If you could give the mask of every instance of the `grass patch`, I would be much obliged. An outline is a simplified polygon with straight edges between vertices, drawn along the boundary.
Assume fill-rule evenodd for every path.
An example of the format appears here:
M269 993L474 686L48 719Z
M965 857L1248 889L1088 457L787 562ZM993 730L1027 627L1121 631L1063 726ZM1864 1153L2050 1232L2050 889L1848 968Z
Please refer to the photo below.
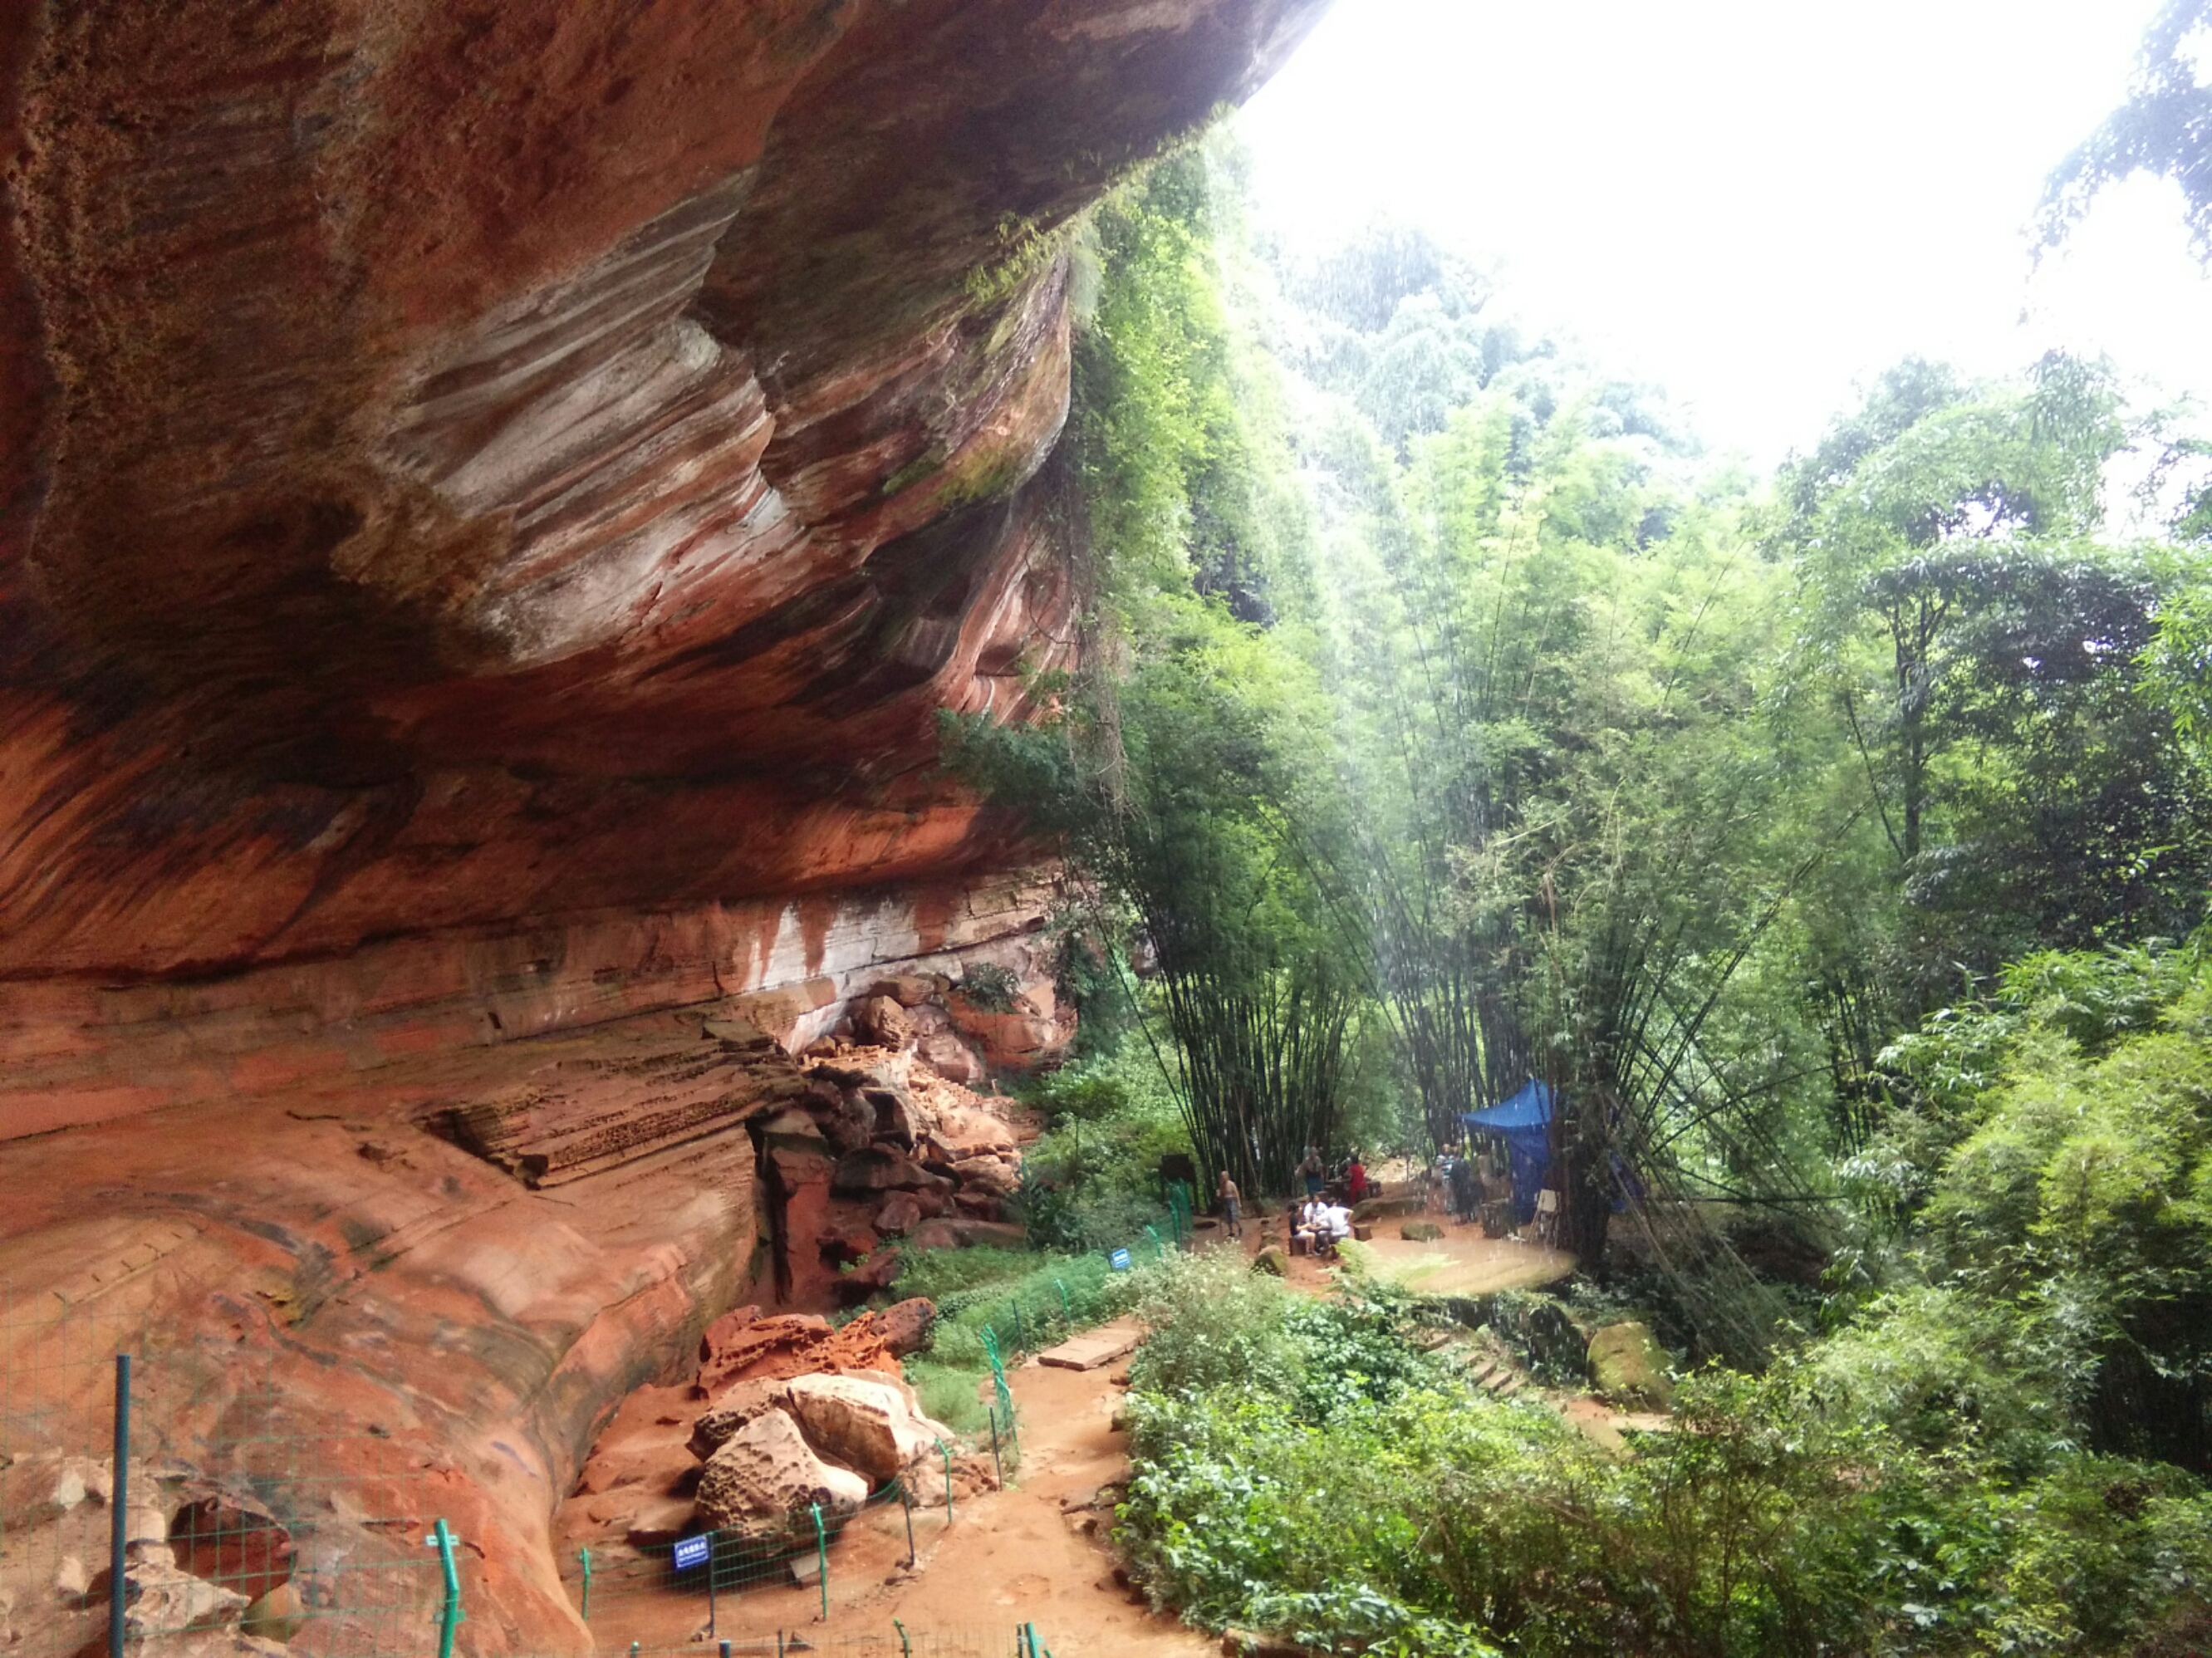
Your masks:
M928 1358L911 1357L903 1362L906 1379L915 1389L926 1414L964 1436L979 1436L988 1432L989 1422L987 1408L978 1395L979 1370L975 1368L955 1368Z

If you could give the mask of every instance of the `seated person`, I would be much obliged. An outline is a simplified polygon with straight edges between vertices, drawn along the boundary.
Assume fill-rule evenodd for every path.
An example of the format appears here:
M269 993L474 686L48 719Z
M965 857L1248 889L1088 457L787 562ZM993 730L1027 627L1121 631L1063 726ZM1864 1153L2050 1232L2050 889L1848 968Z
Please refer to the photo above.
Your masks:
M1311 1197L1297 1206L1294 1221L1294 1236L1304 1238L1312 1253L1320 1254L1327 1246L1327 1215L1330 1206L1327 1199Z
M1349 1210L1340 1205L1321 1205L1316 1224L1316 1252L1322 1254L1334 1254L1337 1245L1352 1235L1352 1221Z

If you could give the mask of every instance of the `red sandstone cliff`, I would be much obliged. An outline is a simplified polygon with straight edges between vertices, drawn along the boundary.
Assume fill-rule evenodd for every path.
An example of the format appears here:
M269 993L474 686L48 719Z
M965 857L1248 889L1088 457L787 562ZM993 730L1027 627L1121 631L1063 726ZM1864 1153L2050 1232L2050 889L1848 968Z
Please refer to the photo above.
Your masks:
M667 1370L759 1269L761 1202L748 1131L792 1078L732 1056L708 1016L734 998L796 1046L878 975L983 954L1035 974L1042 896L1008 871L1019 849L933 770L938 708L1024 713L1023 671L1067 659L1071 594L1031 480L1056 439L1067 400L1066 273L1050 234L1129 166L1258 83L1326 0L46 0L0 12L0 1278L37 1324L97 1331L95 1346L161 1345L176 1442L239 1406L240 1376L275 1380L289 1432L377 1426L471 1542L468 1650L578 1640L544 1546L552 1509L621 1394ZM520 1090L605 1105L605 1157L556 1194L423 1131L431 1116Z

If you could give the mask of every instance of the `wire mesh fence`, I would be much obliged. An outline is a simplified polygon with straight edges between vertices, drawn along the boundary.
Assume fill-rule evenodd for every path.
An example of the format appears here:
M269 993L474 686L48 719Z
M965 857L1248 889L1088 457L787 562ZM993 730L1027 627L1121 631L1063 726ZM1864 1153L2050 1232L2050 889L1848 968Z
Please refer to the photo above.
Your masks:
M817 1631L787 1631L705 1643L656 1647L636 1643L617 1649L629 1658L799 1658L799 1655L826 1655L828 1658L1054 1658L1044 1633L1033 1622L1010 1626L919 1629L891 1619L883 1630L828 1634Z
M1159 1224L1145 1224L1141 1239L1070 1261L1061 1271L1032 1275L1012 1286L996 1286L948 1298L939 1305L939 1317L963 1318L987 1309L989 1318L976 1329L988 1368L991 1390L988 1421L994 1461L1002 1479L1019 1467L1020 1450L1018 1422L1006 1373L1008 1363L1048 1346L1109 1315L1114 1309L1109 1287L1115 1275L1191 1245L1194 1211L1188 1186L1176 1181L1169 1184L1165 1214Z
M614 1558L583 1547L562 1562L562 1578L580 1615L595 1631L619 1627L641 1601L688 1596L704 1614L700 1633L709 1644L720 1639L721 1614L727 1598L769 1586L812 1589L819 1595L819 1616L827 1619L835 1560L832 1548L847 1529L871 1510L896 1508L904 1539L904 1564L913 1566L928 1534L950 1526L955 1512L951 1448L939 1442L937 1449L942 1462L942 1500L934 1486L938 1469L920 1470L912 1479L890 1480L870 1493L856 1511L826 1511L817 1503L797 1524L765 1536L724 1529L702 1530L659 1543L633 1544Z
M284 1643L303 1658L368 1658L451 1651L464 1612L450 1530L438 1515L429 1464L378 1427L295 1416L269 1351L210 1351L213 1337L134 1356L143 1334L96 1292L18 1295L0 1281L0 1650L12 1658L149 1657L177 1638L224 1632ZM982 1435L957 1480L961 1448L939 1441L933 1456L872 1492L855 1514L816 1511L773 1539L702 1532L596 1561L586 1549L562 1563L562 1579L601 1651L698 1650L607 1639L630 1605L696 1600L704 1615L691 1638L714 1645L721 1597L772 1585L809 1594L817 1626L781 1650L913 1654L1046 1654L1034 1630L827 1634L836 1543L872 1510L908 1567L954 1523L968 1489L1007 1482L1022 1454L1008 1365L1112 1314L1114 1277L1183 1244L1190 1232L1188 1194L1176 1191L1164 1219L1128 1246L1065 1261L1026 1280L942 1301L939 1315L964 1323L986 1358L989 1465L981 1464ZM769 1650L755 1635L732 1650Z
M129 1335L96 1309L50 1292L23 1298L0 1284L0 1647L27 1658L88 1658L99 1653L150 1652L169 1641L222 1630L286 1643L307 1658L346 1658L436 1649L448 1600L436 1552L426 1549L425 1477L414 1459L374 1432L285 1431L287 1402L267 1363L225 1353L209 1358L118 1354Z

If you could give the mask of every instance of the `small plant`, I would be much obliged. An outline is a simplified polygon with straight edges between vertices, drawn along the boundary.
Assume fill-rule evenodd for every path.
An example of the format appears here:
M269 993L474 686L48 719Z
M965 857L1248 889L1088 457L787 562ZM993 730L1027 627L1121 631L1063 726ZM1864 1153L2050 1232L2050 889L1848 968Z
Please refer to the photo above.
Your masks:
M973 1006L994 1014L1012 1012L1019 982L1012 970L1002 965L988 963L978 963L967 965L957 989L961 997Z

